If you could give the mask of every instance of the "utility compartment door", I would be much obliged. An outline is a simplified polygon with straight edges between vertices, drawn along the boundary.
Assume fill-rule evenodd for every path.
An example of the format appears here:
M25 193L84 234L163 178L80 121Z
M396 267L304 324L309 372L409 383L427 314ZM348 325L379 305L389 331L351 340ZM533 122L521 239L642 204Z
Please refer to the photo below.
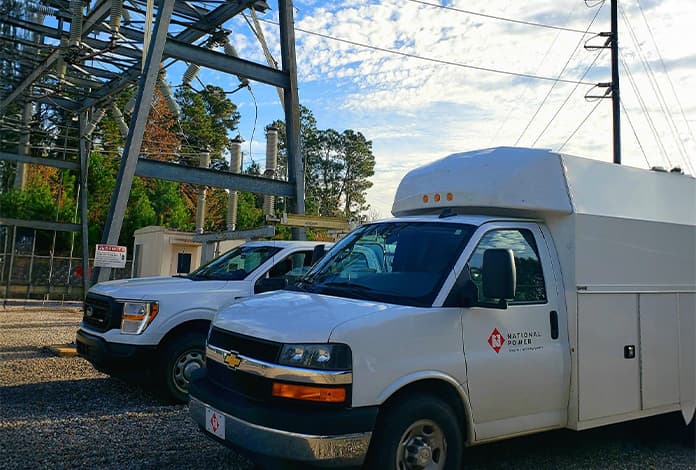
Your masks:
M679 332L677 310L677 294L673 293L657 294L652 293L639 295L642 378L642 408L647 409L679 403Z
M639 411L641 407L639 357L639 337L638 294L620 294L588 293L578 295L578 350L579 414L580 420L588 420ZM630 358L632 350L635 355Z

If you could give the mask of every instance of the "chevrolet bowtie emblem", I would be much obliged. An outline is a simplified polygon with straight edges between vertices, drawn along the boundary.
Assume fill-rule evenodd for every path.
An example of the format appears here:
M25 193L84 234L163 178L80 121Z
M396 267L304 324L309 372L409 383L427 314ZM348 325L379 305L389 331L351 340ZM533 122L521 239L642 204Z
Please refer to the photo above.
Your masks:
M224 356L224 361L229 367L233 368L237 368L241 362L241 358L240 358L234 353L229 353Z

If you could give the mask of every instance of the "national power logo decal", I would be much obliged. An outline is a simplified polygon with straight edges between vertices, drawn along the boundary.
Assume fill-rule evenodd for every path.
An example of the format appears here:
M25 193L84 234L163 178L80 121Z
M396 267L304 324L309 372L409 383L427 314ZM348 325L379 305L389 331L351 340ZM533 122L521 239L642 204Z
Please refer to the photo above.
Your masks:
M491 334L488 339L488 343L493 350L498 354L499 352L505 342L505 338L499 331L496 327Z

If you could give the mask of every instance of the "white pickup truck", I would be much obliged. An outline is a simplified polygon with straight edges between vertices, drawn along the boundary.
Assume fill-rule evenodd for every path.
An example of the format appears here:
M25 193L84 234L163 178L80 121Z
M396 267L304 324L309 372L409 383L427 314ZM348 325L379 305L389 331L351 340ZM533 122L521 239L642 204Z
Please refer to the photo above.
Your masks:
M681 413L686 423L693 422L696 403L696 183L690 176L649 171L531 149L499 148L452 155L409 172L400 183L392 209L395 218L363 225L346 236L292 288L242 300L220 310L211 327L206 349L207 368L197 371L190 383L190 413L205 434L248 453L255 459L281 459L320 465L360 465L379 470L461 469L465 447L550 429L584 429L665 413Z
M204 365L204 346L211 319L222 305L253 294L282 288L301 276L324 252L325 242L271 241L247 242L185 276L136 278L99 283L89 290L84 305L84 315L76 338L77 352L101 371L114 376L152 380L167 397L176 401L186 401L190 373Z

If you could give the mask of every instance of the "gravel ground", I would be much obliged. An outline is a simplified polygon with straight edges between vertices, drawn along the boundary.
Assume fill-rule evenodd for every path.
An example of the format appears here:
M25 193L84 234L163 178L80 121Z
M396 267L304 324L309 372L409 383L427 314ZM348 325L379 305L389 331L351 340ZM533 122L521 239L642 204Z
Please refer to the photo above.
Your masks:
M250 469L253 465L234 452L206 438L189 418L187 405L166 405L143 389L106 376L94 370L89 363L80 358L54 357L44 346L72 342L82 313L76 309L11 307L0 311L0 468L19 469L103 468L108 469ZM556 431L468 449L466 455L467 468L550 469L694 469L696 465L695 451L682 445L679 417L672 415L582 432Z

